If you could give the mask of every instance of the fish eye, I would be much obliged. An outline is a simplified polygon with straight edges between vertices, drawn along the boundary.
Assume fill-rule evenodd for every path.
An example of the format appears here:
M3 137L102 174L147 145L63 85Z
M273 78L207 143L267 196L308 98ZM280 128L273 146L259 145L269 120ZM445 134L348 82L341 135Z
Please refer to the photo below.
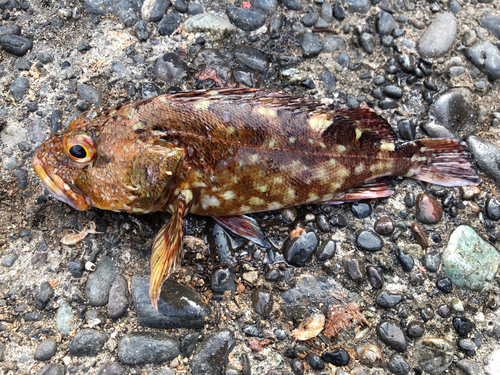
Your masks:
M69 148L69 152L73 157L77 159L81 159L86 158L88 153L84 146L78 145L74 145Z
M64 140L66 152L71 161L83 167L91 163L94 159L96 155L94 145L92 139L88 135L84 134L78 134L70 138Z

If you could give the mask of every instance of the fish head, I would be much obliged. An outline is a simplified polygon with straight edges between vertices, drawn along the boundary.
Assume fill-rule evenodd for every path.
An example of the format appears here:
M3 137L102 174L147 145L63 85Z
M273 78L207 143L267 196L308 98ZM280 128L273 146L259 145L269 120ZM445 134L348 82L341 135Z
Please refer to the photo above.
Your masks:
M155 144L155 139L145 137L139 138L132 127L127 125L127 121L118 119L111 125L109 117L105 114L94 117L84 114L73 120L67 130L55 133L40 145L32 159L32 165L52 196L78 210L86 210L91 207L107 210L146 213L156 211L164 205L167 198L165 191L171 180L177 164L182 154L182 150L172 147L166 147Z

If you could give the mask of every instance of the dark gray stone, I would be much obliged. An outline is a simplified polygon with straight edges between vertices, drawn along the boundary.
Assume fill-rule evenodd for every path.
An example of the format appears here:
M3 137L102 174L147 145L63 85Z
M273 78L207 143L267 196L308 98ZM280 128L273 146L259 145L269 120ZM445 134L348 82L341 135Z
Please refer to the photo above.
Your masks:
M383 307L390 308L394 307L402 301L402 296L400 295L394 294L390 294L386 292L381 292L377 297L376 301L379 306Z
M354 13L354 12L359 13L365 13L369 10L370 6L371 5L369 0L345 0L344 2L349 12Z
M20 76L15 79L10 86L10 91L12 94L16 101L20 101L24 95L29 91L30 85L29 80L25 77Z
M496 15L486 15L482 17L481 17L479 21L479 22L481 26L489 31L495 36L499 39L500 39L500 16ZM1 35L1 30L0 33Z
M431 106L429 111L431 116L435 119L436 122L451 130L459 130L470 121L472 114L471 101L472 103L472 96L469 90L465 88L453 88L439 95Z
M91 306L103 306L108 303L109 293L117 272L115 263L111 258L106 257L98 263L96 270L89 275L86 285L85 292L85 296Z
M142 5L141 12L141 16L142 20L149 22L155 22L160 21L168 8L170 4L170 0L145 0Z
M309 261L316 250L318 246L318 236L313 232L306 232L297 237L289 239L284 245L283 250L283 254L286 261L294 266L298 267L302 267Z
M19 26L12 23L9 23L2 26L0 26L0 37L4 36L5 35L21 35L21 29Z
M147 28L147 24L146 21L140 20L142 21L137 22L134 29L134 32L139 41L146 41L149 37L149 32ZM161 34L164 35L166 34Z
M377 333L380 339L386 344L392 348L400 352L406 351L407 345L406 339L403 332L399 326L399 325L394 322L390 321L382 321L377 327Z
M104 345L109 338L109 335L106 333L98 331L94 329L84 329L76 333L70 344L69 350L71 354L78 357L87 356L94 357L98 355L102 350Z
M118 358L123 364L130 365L141 365L149 363L159 364L171 361L180 354L180 345L177 339L172 335L159 332L135 332L125 335L120 341L118 345Z
M132 297L139 325L154 328L172 329L173 328L202 328L211 314L211 308L202 301L202 297L196 292L172 280L168 280L163 284L157 310L151 305L151 301L149 295L149 277L143 276L133 276L131 285Z
M56 341L53 339L46 339L42 341L41 341L37 347L34 356L35 359L39 361L44 361L48 360L53 357L56 353L57 347Z
M37 375L65 375L66 373L66 369L63 365L55 364L48 364L37 373Z
M1 263L2 265L3 266L8 268L12 266L17 259L18 258L17 254L13 253L9 253L11 254L8 254L3 258Z
M97 106L98 106L102 105L102 98L100 93L92 87L86 84L80 84L78 85L77 86L77 91L78 97L79 99L87 101Z
M268 14L272 14L273 13L277 10L278 6L278 0L255 0L252 5L253 7L262 11Z
M231 6L227 6L226 12L231 22L239 28L245 31L253 31L263 26L265 22L265 17L264 13L254 9L250 8L242 8Z
M18 56L22 56L26 54L33 47L33 43L28 39L19 35L8 34L0 37L0 46L7 52L14 55Z
M111 286L109 293L109 300L107 308L107 313L109 317L113 318L117 318L124 314L128 307L128 298L129 294L127 280L123 275L117 275Z
M410 372L410 368L409 364L405 361L404 357L394 352L391 356L387 365L390 371L395 374L398 375L406 375Z
M97 374L98 375L126 375L127 371L120 364L116 362L108 362L102 367L101 368Z
M489 79L494 80L500 78L500 51L496 46L489 42L484 42L484 43L471 47L466 50L465 55L473 64L487 75Z
M383 36L385 35L389 35L397 28L397 24L394 18L390 13L383 11L379 14L377 25L377 28L379 35Z
M179 26L180 22L180 18L178 14L176 13L169 13L162 18L158 25L158 30L161 35L171 35Z
M344 40L341 36L332 36L330 37L326 37L323 41L323 52L328 53L329 53L346 50L347 46L346 42Z
M227 364L229 354L234 347L236 342L231 331L227 330L221 330L213 333L206 337L197 347L194 352L191 367L194 374L222 374Z
M243 45L240 45L234 48L233 53L234 57L242 64L248 68L254 71L260 72L264 72L269 66L269 62L265 55L260 51L254 48Z
M444 339L432 337L426 337L420 341L415 350L415 355L420 369L432 375L438 375L444 372L452 363L454 355L454 344Z
M450 50L454 43L457 32L457 25L456 20L452 13L443 13L434 19L420 38L418 47L420 56L424 58L437 58L442 56Z
M303 8L299 0L280 0L280 1L287 9L292 10L302 10Z
M462 359L456 363L456 366L461 370L467 375L477 375L481 373L481 371L479 365L475 362L469 359Z
M53 297L54 293L54 289L52 287L49 283L50 282L42 282L39 288L35 293L34 297L37 308L41 310L44 309L49 300Z
M175 53L165 53L156 60L153 70L153 74L159 79L165 82L170 85L177 85L181 83L184 78L188 75L189 69L188 65Z
M302 48L302 53L303 57L313 57L318 56L322 49L322 45L318 38L316 34L311 33L307 33L302 36L301 46Z

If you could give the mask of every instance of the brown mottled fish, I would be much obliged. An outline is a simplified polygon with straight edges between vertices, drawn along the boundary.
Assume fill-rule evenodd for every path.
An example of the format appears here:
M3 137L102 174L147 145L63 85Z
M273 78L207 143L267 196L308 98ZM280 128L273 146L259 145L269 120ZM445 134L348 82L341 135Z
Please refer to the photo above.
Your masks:
M172 213L170 221L162 227L153 244L151 263L150 295L152 303L156 306L162 284L182 260L183 217L189 213L211 216L226 228L263 246L269 246L256 222L245 214L305 204L331 203L390 196L393 192L382 176L404 176L445 186L475 185L481 181L471 165L466 144L456 139L425 139L397 144L392 127L368 107L351 110L336 109L303 99L258 89L223 89L218 90L185 92L160 96L119 106L100 113L86 112L72 121L67 130L54 134L41 145L33 157L33 166L54 197L81 211L94 206L101 209L137 213L164 211Z

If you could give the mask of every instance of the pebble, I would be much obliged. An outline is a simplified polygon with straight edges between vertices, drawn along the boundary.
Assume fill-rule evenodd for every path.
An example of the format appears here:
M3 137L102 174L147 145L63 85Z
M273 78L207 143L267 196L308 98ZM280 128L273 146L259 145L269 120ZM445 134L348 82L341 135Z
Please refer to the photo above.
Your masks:
M368 203L362 202L355 202L351 204L351 211L357 219L362 219L366 218L370 216L372 212L372 207Z
M476 346L474 342L472 340L466 339L461 339L459 342L459 347L464 350L467 351L472 351L476 350Z
M333 10L332 6L330 2L325 2L321 4L321 8L320 15L321 19L328 23L331 23L333 20Z
M269 62L265 55L260 51L254 48L243 45L238 45L233 50L233 54L237 61L239 61L241 64L250 69L257 72L263 72L269 67Z
M169 13L164 16L161 20L158 25L158 31L160 35L165 35L169 36L177 29L178 29L180 22L180 18L178 14L176 13Z
M109 335L107 333L95 330L96 329L83 329L76 333L76 334L71 341L69 349L71 355L78 357L87 356L94 357L101 353L103 349L105 342L109 339Z
M81 100L84 100L89 102L95 105L95 106L99 106L103 104L101 95L99 92L89 85L85 84L79 84L76 89L77 89L78 98Z
M468 145L473 154L478 165L484 172L495 180L500 184L500 147L499 147L492 143L485 141L478 137L474 136L468 136L467 141Z
M441 220L442 216L442 206L440 202L426 194L418 194L416 201L416 217L419 222L426 224L436 224Z
M449 277L453 284L460 288L484 292L492 288L494 279L500 264L500 255L494 247L482 239L471 227L464 225L459 225L451 235L447 246L442 256L442 268L447 277Z
M465 88L453 88L438 95L434 102L430 108L430 114L435 119L438 124L442 125L451 130L459 130L465 125L470 118L470 114L472 109L472 96L470 91Z
M362 282L364 278L364 272L363 265L361 261L357 259L344 259L345 267L348 274L351 279L356 282Z
M285 6L286 8L290 10L294 10L299 11L303 9L303 8L299 0L280 0L281 4Z
M115 278L111 286L109 293L109 299L107 309L107 315L111 318L117 318L123 315L126 311L128 307L128 301L129 297L128 284L126 279L123 275L119 274Z
M330 240L325 240L327 241L323 241L316 252L316 259L321 262L324 262L331 259L335 256L336 248L336 244L334 241Z
M361 34L359 38L359 42L364 51L368 53L368 54L372 54L374 51L374 38L372 34L370 33L365 32Z
M149 37L149 32L148 30L146 21L140 20L142 21L137 22L134 28L134 32L139 41L146 41ZM160 34L161 34L161 30L159 26L159 30ZM164 34L162 34L162 35L166 35Z
M340 36L330 36L332 37L327 37L323 39L323 46L322 51L325 53L331 53L339 51L344 51L347 49L347 45L344 39Z
M407 331L408 337L413 338L417 338L423 336L425 329L424 323L419 321L411 321L407 326Z
M230 267L218 268L214 269L210 281L210 286L213 292L222 294L226 292L230 292L231 294L235 294L236 288L235 278L236 276L233 267L229 266Z
M278 0L255 0L253 3L253 7L262 11L263 11L268 14L272 14L277 10L278 6Z
M195 3L189 3L188 8L188 14L193 15L201 14L205 11L204 10L201 4Z
M331 226L328 220L328 217L324 214L319 214L316 218L315 223L316 221L316 225L321 232L327 233L331 231Z
M236 27L227 20L221 17L215 15L211 13L203 13L196 15L192 16L185 21L184 22L184 30L189 33L202 32L207 32L211 34L217 41L223 38L227 35L236 31Z
M356 237L356 244L360 249L368 251L372 251L372 252L381 250L383 248L384 242L380 236L370 229L365 229L360 231L359 231Z
M97 375L126 375L127 371L120 364L116 362L109 362L102 366L98 371Z
M181 341L180 346L180 350L183 356L189 358L192 354L196 346L198 338L198 333L190 333L185 336Z
M425 249L429 248L429 242L425 233L423 229L419 223L415 222L411 224L411 229L416 241L417 241L422 248Z
M375 232L381 235L390 235L394 230L394 224L392 220L388 217L387 216L383 216L375 222L374 227Z
M83 266L80 260L74 260L76 261L71 261L68 265L68 269L73 277L77 278L81 278L83 275Z
M168 8L170 4L170 0L145 0L142 5L141 12L141 16L142 20L149 22L155 22L160 21Z
M479 365L475 362L469 359L462 359L456 363L456 367L463 371L466 375L479 375L481 372Z
M211 314L211 308L202 301L202 296L193 290L170 279L163 283L157 310L152 306L149 296L149 276L133 276L131 284L132 297L139 325L147 327L167 329L178 328L192 328L194 329L203 327L207 319Z
M487 41L469 48L465 50L465 55L476 67L482 71L487 75L489 79L494 80L500 78L500 50L492 43Z
M438 309L437 311L438 315L445 319L451 316L451 309L446 305L441 305Z
M273 305L273 299L272 294L268 292L261 289L255 289L251 295L251 299L252 305L255 311L260 315L264 317L268 317L272 311Z
M68 335L74 328L73 320L74 314L72 309L66 302L62 301L57 311L56 318L57 328L58 332L64 335Z
M464 311L464 307L461 300L458 298L453 298L451 301L451 306L453 310L453 311L458 312L462 312Z
M228 16L230 21L239 28L245 31L253 31L258 29L264 25L265 21L265 17L264 13L254 9L250 8L241 8L233 6L228 6L226 9L226 13Z
M339 21L342 21L344 18L345 20L345 12L343 7L342 6L341 2L338 1L334 3L333 8L333 14L335 19Z
M453 317L452 322L454 328L457 333L460 337L467 337L474 327L474 323L469 319L465 317Z
M218 330L206 336L202 342L198 344L193 354L191 365L191 367L193 374L201 374L213 375L225 373L223 371L227 364L229 355L236 343L233 333L229 330Z
M302 53L303 57L307 57L309 58L314 57L319 55L322 50L322 44L319 40L316 34L310 33L305 33L302 37L301 43Z
M401 249L397 249L396 252L396 257L402 266L402 267L405 272L409 272L413 269L414 265L414 261L412 257L404 253Z
M95 271L89 274L86 285L85 292L85 297L91 306L103 306L108 303L109 293L113 282L116 276L117 269L113 260L108 257L104 257L97 265L97 267Z
M489 14L491 15L486 15L480 18L479 20L479 24L484 28L491 32L497 39L500 39L500 16L498 15L493 15ZM0 30L0 34L1 36L1 32Z
M309 11L303 16L302 16L300 20L304 26L309 27L313 26L317 20L317 16L314 11Z
M381 292L377 297L376 301L379 306L387 308L391 308L397 306L402 300L402 296L397 294L390 294L386 292Z
M431 272L435 272L439 269L441 262L441 255L437 252L430 252L432 253L427 253L424 258L424 263L427 270Z
M406 351L407 346L406 339L403 332L399 326L395 323L391 321L382 321L377 327L377 333L380 339L386 344L390 347L397 351L402 352Z
M13 266L14 262L16 261L18 257L17 254L13 253L9 253L11 254L7 254L2 260L2 266L9 268L9 267Z
M378 34L383 36L386 35L390 35L396 28L397 30L397 24L393 16L389 13L385 11L383 11L379 13L379 14L377 22L377 28Z
M57 346L56 341L53 339L45 339L39 343L35 351L34 358L39 361L46 361L50 359L56 354Z
M390 358L388 363L387 364L388 369L394 374L399 375L405 375L409 374L410 370L410 366L409 365L404 358L404 357L399 354L395 353L393 353Z
M8 34L0 37L0 45L5 51L9 53L20 57L26 54L33 47L33 43L28 39L22 36L13 34Z
M457 31L457 25L455 17L452 13L442 13L432 21L420 38L418 45L418 52L422 58L437 58L446 54L452 47L456 37Z
M285 242L283 249L283 255L288 263L294 266L298 267L302 267L309 261L316 250L319 242L318 237L315 232L303 232L299 237L291 238Z
M326 362L338 367L345 366L349 363L350 359L350 357L347 351L340 349L341 350L336 350L332 352L326 352L322 353L321 358Z
M4 36L5 35L21 35L21 28L17 25L12 23L8 23L0 27L0 37Z
M298 358L293 358L290 365L292 373L295 375L304 375L305 373L305 367L302 361Z
M30 85L29 80L25 77L18 77L11 83L10 87L10 91L16 101L20 101L22 99L23 95L27 93L30 87Z
M64 366L59 364L54 364L52 363L47 365L38 372L37 375L64 375L66 374L66 370ZM4 366L5 368L5 363Z
M487 217L491 220L496 221L500 220L500 203L496 198L488 197L486 201L485 208L485 212Z
M441 278L443 279L439 279L436 283L437 288L445 293L451 293L453 285L450 279L448 278Z
M439 125L433 122L429 122L431 123L425 123L420 125L425 134L433 138L453 138L455 137L453 133L445 127L441 125Z
M150 363L157 364L169 362L175 358L180 354L180 343L174 335L168 334L161 332L132 332L123 337L118 344L117 355L120 362L126 365L141 365Z
M170 85L177 85L181 83L184 78L188 76L189 69L188 65L175 53L165 53L156 60L154 65L153 72L154 76L164 82Z
M385 87L384 86L383 92L388 96L392 98L398 99L402 97L403 95L403 91L400 87L393 85L389 85Z
M370 7L370 1L368 0L345 0L344 2L349 12L366 13Z
M37 290L34 295L35 302L38 309L43 310L49 301L54 295L54 291L53 287L48 283L50 282L42 282Z
M366 268L366 272L368 279L369 282L374 289L380 289L382 288L384 284L384 280L379 270L376 266L372 265L367 265Z

